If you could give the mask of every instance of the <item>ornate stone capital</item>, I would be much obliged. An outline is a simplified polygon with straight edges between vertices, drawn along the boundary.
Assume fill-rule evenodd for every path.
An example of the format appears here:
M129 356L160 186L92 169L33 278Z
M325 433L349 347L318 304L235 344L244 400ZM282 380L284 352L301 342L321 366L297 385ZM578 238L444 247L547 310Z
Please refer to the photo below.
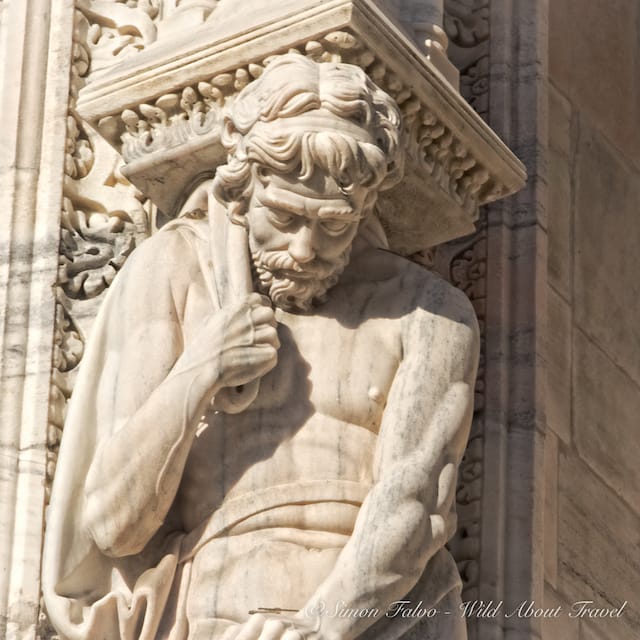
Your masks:
M123 173L168 216L176 215L191 184L212 173L226 156L219 140L223 109L243 87L261 74L274 55L294 51L317 60L352 63L364 69L374 82L394 98L403 113L406 138L406 171L403 183L381 198L382 221L394 250L407 255L473 231L479 205L507 196L521 187L526 176L521 164L394 21L373 0L283 1L242 13L242 20L229 13L213 11L206 24L185 38L163 39L126 61L96 75L81 92L77 107L79 115L97 127L101 134L121 153L126 163Z

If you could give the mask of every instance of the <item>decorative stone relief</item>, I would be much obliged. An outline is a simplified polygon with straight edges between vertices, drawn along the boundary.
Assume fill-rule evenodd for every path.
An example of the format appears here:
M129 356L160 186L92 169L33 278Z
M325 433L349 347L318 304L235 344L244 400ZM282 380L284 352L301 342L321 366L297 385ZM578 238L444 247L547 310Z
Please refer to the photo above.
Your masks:
M444 27L450 42L448 55L460 72L460 91L475 110L485 119L488 115L489 63L489 26L490 0L445 0Z
M370 77L395 99L402 111L408 140L407 152L427 174L433 176L445 191L473 217L476 213L478 200L494 200L504 195L504 186L496 184L487 168L480 165L462 140L453 134L437 115L418 99L410 87L394 74L380 58L354 34L348 31L330 32L320 39L307 42L303 47L288 49L317 61L344 62L357 65L366 70ZM185 88L179 93L166 94L153 102L140 104L134 109L127 109L118 116L107 116L98 123L98 128L105 137L119 146L117 140L121 138L121 152L127 163L161 150L179 146L192 138L208 134L220 126L221 111L227 101L251 81L260 76L273 56L258 63L252 63Z
M77 45L91 47L91 71L98 71L111 65L130 55L140 51L155 41L157 37L157 26L155 22L159 15L162 0L76 0L76 7L87 22L86 43Z
M204 23L217 7L219 0L76 0L76 6L86 18L89 24L86 40L91 49L91 72L99 72L147 48L155 42L177 36Z
M463 291L472 303L478 319L480 334L480 359L475 387L474 414L469 442L460 466L457 494L458 528L448 546L457 562L463 582L463 599L467 601L477 599L477 591L480 573L480 532L483 462L483 443L485 392L485 369L486 269L486 231L482 229L468 239L437 247L435 260L435 270L444 275L455 286ZM470 628L470 637L474 638Z
M226 3L221 3L203 28L195 30L190 40L175 41L173 48L164 43L140 56L138 66L115 67L96 78L83 90L77 109L126 158L125 174L171 218L181 206L176 189L167 187L166 172L171 170L173 179L186 184L197 178L198 167L218 165L223 160L220 142L220 111L245 84L259 75L272 56L292 50L315 60L341 61L360 66L400 104L405 119L407 172L402 191L416 200L402 205L385 198L382 223L387 231L394 230L389 239L393 248L406 256L472 230L470 222L476 217L479 203L495 200L513 189L521 178L522 167L504 149L454 89L382 11L374 0L341 0L328 4L305 0L295 3L285 0L267 5L241 22ZM178 155L183 144L190 147L190 161L175 167L165 150L173 148ZM411 217L416 209L426 204L431 214L420 218L418 236ZM291 30L292 20L297 20L297 30Z
M89 52L112 62L144 47L144 39L136 43L111 33L112 25L95 22L95 8L102 3L92 2L92 9L79 14L79 32L86 34L94 45L89 48L77 43L77 77L71 103L61 249L59 322L57 330L51 409L51 478L60 436L61 421L71 385L70 375L83 352L82 321L90 326L99 298L136 244L134 238L147 236L153 226L153 212L141 194L135 192L119 169L120 157L76 114L75 99L92 61ZM413 86L398 76L354 30L331 31L289 50L318 62L355 63L395 99L403 115L408 154L421 173L430 177L469 218L476 215L479 202L499 198L510 189L486 168L464 138L443 123L441 117L413 92ZM261 77L274 59L270 56L183 87L101 119L96 123L101 135L117 145L130 167L156 154L183 148L190 140L220 134L224 110L233 106L237 96L251 81ZM474 418L469 447L459 469L462 483L456 492L462 533L451 542L467 591L477 582L482 454L481 424ZM483 302L483 274L477 270L482 242L463 248L451 261L451 281L468 293L477 311ZM425 250L413 259L427 265L434 258ZM475 386L479 412L483 397L481 378ZM298 637L315 637L303 625ZM84 315L81 308L91 301L91 311ZM202 203L183 214L187 214L202 210ZM140 9L136 2L128 2L127 9ZM183 8L196 9L196 3L185 2ZM275 303L286 312L292 311L284 304ZM381 232L390 230L384 219ZM98 33L95 24L108 29ZM206 423L199 423L198 430L206 429ZM204 7L208 15L214 7Z
M47 458L47 500L55 470L58 449L66 412L66 404L71 394L76 367L82 356L85 337L95 316L102 294L135 246L137 238L149 236L152 212L150 205L120 173L119 166L122 162L120 156L77 115L75 108L79 90L86 82L95 54L101 48L96 43L97 23L89 22L100 18L99 10L105 11L104 24L113 24L114 16L133 15L133 11L146 7L147 15L153 5L148 3L120 2L113 14L114 3L106 0L101 2L79 2L75 15L74 39L69 102L63 203L62 207L56 319L50 400L50 422ZM109 37L113 45L116 37Z

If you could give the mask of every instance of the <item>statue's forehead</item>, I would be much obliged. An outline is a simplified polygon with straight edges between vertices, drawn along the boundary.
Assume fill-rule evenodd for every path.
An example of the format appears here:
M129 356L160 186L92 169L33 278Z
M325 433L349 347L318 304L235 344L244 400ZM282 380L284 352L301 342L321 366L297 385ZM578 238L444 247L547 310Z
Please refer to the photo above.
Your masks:
M267 206L277 206L291 211L295 213L308 213L322 217L326 217L338 215L360 217L365 189L356 189L354 194L347 194L339 187L335 180L321 171L316 171L311 180L305 181L286 175L273 174L261 181L261 187L256 194L259 200Z
M339 217L351 219L355 221L361 219L360 210L354 207L344 198L313 197L301 195L293 192L275 188L267 187L257 195L257 199L260 204L269 208L281 210L306 217L331 218Z
M304 180L294 173L292 174L269 173L264 182L265 186L271 190L285 191L305 197L320 199L341 199L347 201L347 197L341 189L334 177L320 168L316 168L311 176Z

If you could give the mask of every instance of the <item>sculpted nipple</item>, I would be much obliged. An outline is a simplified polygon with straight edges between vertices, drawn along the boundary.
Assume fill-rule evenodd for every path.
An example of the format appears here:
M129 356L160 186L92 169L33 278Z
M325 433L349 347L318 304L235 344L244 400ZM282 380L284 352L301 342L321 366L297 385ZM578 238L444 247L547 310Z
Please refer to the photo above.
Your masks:
M375 386L371 386L368 391L368 395L369 399L376 403L380 405L385 405L386 399L384 395L380 389Z

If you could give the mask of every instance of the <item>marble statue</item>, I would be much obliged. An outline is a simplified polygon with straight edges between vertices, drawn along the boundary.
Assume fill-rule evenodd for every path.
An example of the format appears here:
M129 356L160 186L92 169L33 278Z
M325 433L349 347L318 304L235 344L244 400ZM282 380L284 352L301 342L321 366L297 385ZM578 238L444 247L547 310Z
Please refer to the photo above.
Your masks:
M179 217L137 248L117 277L95 323L68 414L47 521L43 585L48 614L62 637L75 639L310 640L391 639L405 637L420 615L403 615L399 607L436 611L424 621L430 638L460 640L467 636L459 611L461 582L454 562L444 545L455 530L456 475L470 429L479 330L467 297L434 274L390 251L375 211L378 192L396 184L402 171L402 129L398 106L357 67L338 63L316 63L297 54L279 57L227 107L222 134L229 161L191 192Z

